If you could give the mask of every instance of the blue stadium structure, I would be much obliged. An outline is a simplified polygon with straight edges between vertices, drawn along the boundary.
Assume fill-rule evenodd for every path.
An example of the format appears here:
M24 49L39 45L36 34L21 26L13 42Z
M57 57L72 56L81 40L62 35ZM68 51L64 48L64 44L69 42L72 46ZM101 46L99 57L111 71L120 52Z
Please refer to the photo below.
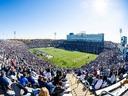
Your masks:
M99 34L91 34L79 33L77 34L71 33L70 32L68 36L67 34L67 40L70 41L82 41L95 42L104 42L104 34L103 33Z
M67 50L78 51L91 53L98 54L102 52L104 48L104 34L86 34L82 33L74 35L74 33L69 33L71 34L67 35L67 40L57 40L53 41L51 46L53 47L66 49Z

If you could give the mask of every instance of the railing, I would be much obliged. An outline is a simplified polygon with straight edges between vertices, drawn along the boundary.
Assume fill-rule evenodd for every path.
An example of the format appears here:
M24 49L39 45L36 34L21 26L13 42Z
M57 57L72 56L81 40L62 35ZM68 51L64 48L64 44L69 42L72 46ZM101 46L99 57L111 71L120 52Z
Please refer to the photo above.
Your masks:
M95 92L98 96L102 91L107 91L111 92L119 88L121 85L120 83L124 81L125 80L127 79L125 77L124 79L114 84L109 86L95 91Z
M127 73L126 75L125 73L123 77L125 78L121 80L112 85L106 87L98 90L95 90L94 93L96 95L102 96L103 94L104 93L105 95L105 91L107 95L108 94L111 96L117 96L110 93L111 92L116 91L119 87L120 89L121 83L122 82L125 80L126 80ZM82 80L74 74L74 75L80 82L81 80L81 84L82 82L88 90L91 90L90 84L85 80ZM126 91L127 88L126 88L122 91ZM102 95L101 94L102 92ZM117 94L117 93L116 92L116 94ZM120 92L120 94L121 94L121 93ZM85 96L86 96L86 95L85 94Z
M107 91L102 91L100 95L98 96L102 96L103 94L107 94L111 96L115 96L114 95Z

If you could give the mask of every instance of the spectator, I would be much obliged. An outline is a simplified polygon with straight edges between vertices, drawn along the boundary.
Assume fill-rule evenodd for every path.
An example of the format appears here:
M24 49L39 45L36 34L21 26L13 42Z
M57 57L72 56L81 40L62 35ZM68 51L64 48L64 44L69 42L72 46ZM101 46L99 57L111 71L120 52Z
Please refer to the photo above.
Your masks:
M0 87L4 93L5 94L9 88L9 81L7 79L7 77L6 77L4 72L2 72L4 71L0 72L0 86L2 87Z
M25 74L22 74L24 75L20 77L19 80L21 85L26 86L27 86L28 82L28 79L27 79Z
M50 96L48 89L46 87L42 87L40 91L39 96Z
M11 78L13 83L11 85L12 90L15 92L15 96L21 96L21 89L25 90L24 91L23 95L26 95L28 92L28 90L20 84L18 83L17 82L17 78L12 75Z
M55 88L53 94L53 96L62 96L62 95L64 91L64 89L62 85L62 82L60 81Z
M103 83L103 79L102 76L98 76L98 80L96 82L94 86L95 91L96 90L101 88Z

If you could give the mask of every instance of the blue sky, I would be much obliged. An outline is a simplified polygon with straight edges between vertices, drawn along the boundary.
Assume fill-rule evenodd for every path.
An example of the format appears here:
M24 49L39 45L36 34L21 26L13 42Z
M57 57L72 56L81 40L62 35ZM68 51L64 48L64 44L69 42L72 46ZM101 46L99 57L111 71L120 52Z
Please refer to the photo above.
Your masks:
M66 38L66 35L71 32L78 33L81 31L86 31L86 33L95 33L93 34L100 33L104 33L105 35L105 40L109 40L117 42L119 42L120 38L119 29L122 28L124 33L122 34L127 35L128 29L128 0L0 0L0 38L4 38L5 39L14 37L13 32L16 31L16 38L50 38L54 38L54 34L56 31L57 35L57 38Z

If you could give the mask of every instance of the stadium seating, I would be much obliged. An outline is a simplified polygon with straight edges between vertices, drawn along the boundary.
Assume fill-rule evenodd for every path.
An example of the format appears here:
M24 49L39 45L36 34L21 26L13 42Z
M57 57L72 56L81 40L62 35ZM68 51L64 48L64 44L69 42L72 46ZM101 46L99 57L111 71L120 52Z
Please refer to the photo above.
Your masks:
M53 69L56 73L57 70L63 70L60 72L67 72L67 70L57 68L48 62L45 61L40 59L28 51L28 46L23 43L24 42L18 41L8 40L6 41L1 41L0 44L1 49L0 52L0 68L1 72L3 69L6 73L6 68L10 68L9 73L9 74L6 74L8 79L11 79L10 76L11 78L10 74L16 74L14 73L15 69L18 73L19 69L21 72L21 76L19 73L18 76L20 77L24 75L26 71L32 73L32 78L34 78L36 85L38 82L39 76L41 75L46 76L50 76L45 74L46 73L47 73L46 69L49 68L50 68L52 72ZM82 76L79 76L75 75L78 80L83 84L91 91L93 88L90 87L89 84L85 78L84 79L85 74L95 74L95 73L101 76L106 75L104 71L108 72L107 74L110 72L114 73L115 76L119 77L117 81L116 79L116 82L110 85L111 86L104 87L100 89L95 90L94 94L99 95L107 93L109 94L109 93L115 96L119 96L128 90L128 86L126 85L125 85L121 87L120 84L120 83L124 81L127 74L124 74L128 70L127 63L127 62L122 61L118 58L120 55L119 51L118 53L118 48L114 47L114 50L112 46L109 50L109 48L103 52L99 54L97 58L93 61L89 63L89 64L78 69L74 69L74 71L77 70L83 71L79 74L82 74ZM69 82L67 81L62 83L65 85L63 86L65 89L63 93L63 96L72 96L71 91L72 91L69 85ZM34 89L31 84L31 86L27 85L26 89L29 91L27 95L26 93L26 96L31 96L29 95L35 91L40 90L40 89L36 88ZM6 93L14 95L14 91L11 90ZM49 45L51 41L48 41L46 45L43 46L49 46ZM31 47L39 47L36 44ZM54 47L58 46L59 48L59 45L57 45ZM64 46L62 46L66 48L68 47ZM42 75L42 70L44 70ZM63 42L58 41L61 43ZM51 83L50 79L49 82ZM39 40L35 41L38 42L38 41ZM38 43L39 45L41 44L39 43ZM42 46L43 45L39 46L42 47ZM122 76L123 73L124 75ZM35 42L34 40L33 42ZM83 50L82 48L81 50ZM92 50L91 48L90 50ZM109 76L108 77L109 79ZM48 77L47 78L48 80Z
M108 96L109 93L111 96L122 96L127 90L128 92L128 84L127 84L123 86L121 86L121 83L126 80L126 78L127 74L125 74L123 75L124 79L121 80L116 83L101 89L93 91L94 94L98 96L100 96L105 95L103 96ZM76 80L80 80L81 83L85 85L85 87L89 89L91 92L92 90L92 88L88 82L89 81L87 81L82 78L81 78L75 74L73 75L78 79Z

